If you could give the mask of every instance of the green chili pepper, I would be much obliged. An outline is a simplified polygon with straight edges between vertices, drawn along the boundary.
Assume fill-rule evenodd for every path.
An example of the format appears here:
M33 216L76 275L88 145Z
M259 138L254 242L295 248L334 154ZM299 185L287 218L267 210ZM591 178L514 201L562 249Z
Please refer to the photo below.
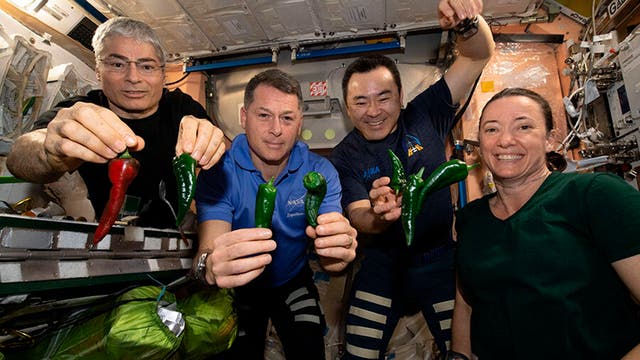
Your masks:
M467 165L464 161L457 159L452 159L438 166L424 181L423 186L420 192L420 204L423 204L426 197L430 194L441 189L449 186L452 184L465 179L468 175L468 171L478 165L477 164L471 165Z
M392 162L393 171L391 179L389 186L395 191L396 195L402 191L407 182L405 173L402 162L397 156L391 149L387 149L387 150Z
M415 221L417 216L421 209L420 196L420 190L423 184L422 174L425 168L421 168L418 173L410 175L403 190L401 213L403 229L404 229L407 246L411 246L415 231Z
M317 226L317 219L320 206L326 194L327 188L326 180L323 175L315 171L311 171L304 176L303 181L304 186L307 190L305 198L305 212L308 223L313 227Z
M402 207L401 211L402 223L405 234L406 241L408 246L412 244L415 231L415 221L417 216L422 209L426 197L432 193L464 179L468 176L468 171L479 164L475 164L470 166L463 161L457 159L453 159L440 165L424 180L422 179L423 167L418 173L410 175L405 184L401 188L402 194Z
M269 228L271 227L273 212L274 212L277 188L273 185L274 179L273 177L266 183L259 185L256 197L255 220L256 227L263 228Z
M196 167L196 161L187 153L183 153L180 155L175 157L172 161L172 165L178 188L178 212L176 218L176 227L180 227L184 217L190 208L195 193Z

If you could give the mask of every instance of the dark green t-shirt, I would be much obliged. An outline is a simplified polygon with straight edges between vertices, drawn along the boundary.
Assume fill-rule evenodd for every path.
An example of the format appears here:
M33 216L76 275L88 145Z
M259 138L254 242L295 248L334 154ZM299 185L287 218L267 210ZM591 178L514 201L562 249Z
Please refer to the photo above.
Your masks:
M628 290L612 267L611 263L640 253L640 193L616 176L609 174L570 174L552 173L533 196L520 210L504 221L493 216L488 205L489 196L470 203L458 213L456 224L459 244L457 264L461 288L472 309L471 336L473 352L481 359L619 359L640 341L640 320Z

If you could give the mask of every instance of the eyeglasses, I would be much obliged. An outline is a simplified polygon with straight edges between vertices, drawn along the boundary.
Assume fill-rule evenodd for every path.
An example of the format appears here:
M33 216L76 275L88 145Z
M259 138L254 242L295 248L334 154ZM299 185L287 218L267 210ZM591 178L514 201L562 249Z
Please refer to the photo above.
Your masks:
M125 73L127 70L129 64L131 63L135 64L136 69L140 74L147 75L152 75L161 70L165 66L159 64L155 61L151 60L128 60L116 58L112 58L108 59L99 59L104 65L106 71L114 73Z

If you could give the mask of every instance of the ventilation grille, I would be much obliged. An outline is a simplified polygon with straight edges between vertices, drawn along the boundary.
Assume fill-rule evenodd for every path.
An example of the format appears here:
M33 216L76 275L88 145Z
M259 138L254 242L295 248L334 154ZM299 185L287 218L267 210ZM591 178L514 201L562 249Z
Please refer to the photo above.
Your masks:
M68 36L82 44L85 48L92 50L91 41L93 35L97 27L97 25L88 18L84 17L68 34Z

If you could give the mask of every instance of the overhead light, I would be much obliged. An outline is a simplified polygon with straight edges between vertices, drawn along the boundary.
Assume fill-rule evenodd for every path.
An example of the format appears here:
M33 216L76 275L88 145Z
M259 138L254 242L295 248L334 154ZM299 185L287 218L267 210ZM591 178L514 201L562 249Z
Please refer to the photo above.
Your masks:
M10 2L23 9L26 11L29 11L36 12L45 5L48 1L49 0L10 0Z

